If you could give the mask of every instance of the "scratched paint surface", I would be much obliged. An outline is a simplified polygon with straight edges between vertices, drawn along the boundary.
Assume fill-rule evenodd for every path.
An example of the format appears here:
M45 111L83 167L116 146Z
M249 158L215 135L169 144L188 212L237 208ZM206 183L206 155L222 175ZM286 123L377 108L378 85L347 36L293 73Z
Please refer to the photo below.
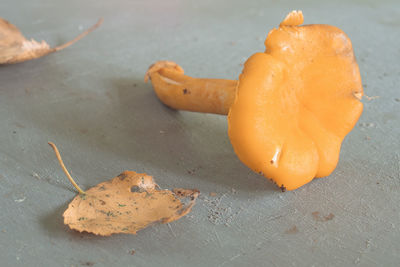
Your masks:
M69 39L104 16L105 21L100 29L68 49L35 61L0 68L0 257L2 266L274 266L398 266L400 259L400 162L400 80L399 49L400 5L398 1L340 1L334 5L317 1L292 4L272 1L130 1L75 1L31 0L21 4L17 1L3 0L0 4L1 15L19 27L28 38L43 39L54 45ZM159 103L149 84L143 84L143 75L150 64L159 59L175 60L192 76L236 78L246 58L254 52L263 50L263 42L268 30L277 25L288 11L300 8L304 11L306 23L320 23L333 24L343 29L351 38L360 67L366 94L372 98L364 100L365 110L357 126L345 140L338 167L329 178L317 180L295 191L282 193L266 180L248 170L235 156L227 136L226 118L219 116L172 111ZM87 188L129 169L150 174L164 188L198 188L202 194L192 212L181 220L165 225L157 225L141 231L136 236L122 235L103 237L77 233L64 226L61 215L75 194L62 173L46 141L54 141L62 152L66 164L83 188Z

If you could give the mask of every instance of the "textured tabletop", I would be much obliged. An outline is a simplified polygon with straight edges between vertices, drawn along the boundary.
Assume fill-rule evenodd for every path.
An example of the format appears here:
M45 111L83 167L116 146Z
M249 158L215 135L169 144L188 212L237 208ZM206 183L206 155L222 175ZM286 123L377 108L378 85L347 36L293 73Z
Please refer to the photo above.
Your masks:
M0 266L302 266L399 266L400 260L400 28L400 3L396 1L308 1L216 1L212 0L146 1L107 1L1 0L0 15L20 28L26 37L45 41L54 46L69 40L103 17L105 21L101 27L71 47L37 60L0 67ZM174 111L160 103L149 84L144 83L143 76L149 65L158 60L173 60L179 63L190 76L237 79L245 61L252 53L264 50L264 40L269 30L277 26L287 13L294 9L302 9L307 23L333 24L344 30L351 38L362 76L365 93L371 98L363 98L364 111L358 123L343 143L340 161L334 173L327 178L315 180L297 190L283 193L267 180L251 171L237 159L227 135L227 122L224 116ZM128 170L149 173L162 188L198 188L202 194L192 212L180 220L167 224L157 224L132 235L117 235L102 237L75 232L63 224L62 214L76 193L62 172L47 141L56 142L71 173L83 188L88 188Z

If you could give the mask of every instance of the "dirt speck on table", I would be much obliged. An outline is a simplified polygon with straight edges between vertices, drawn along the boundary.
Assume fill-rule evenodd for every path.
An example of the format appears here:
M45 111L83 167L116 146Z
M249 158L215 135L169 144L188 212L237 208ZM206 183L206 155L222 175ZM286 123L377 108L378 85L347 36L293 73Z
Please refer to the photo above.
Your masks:
M327 214L329 215L322 216L319 211L316 211L312 213L313 218L315 221L324 222L332 220L334 218L334 214L332 213Z
M83 266L93 266L96 264L94 262L88 261L82 261L79 263Z
M207 214L208 221L215 225L221 225L230 226L230 225L243 208L232 208L233 205L230 203L226 203L223 201L225 196L226 196L226 193L219 197L215 197L211 199L204 197L203 200L208 211L208 216Z
M296 225L295 225L284 232L286 233L284 234L295 234L299 232L299 231Z

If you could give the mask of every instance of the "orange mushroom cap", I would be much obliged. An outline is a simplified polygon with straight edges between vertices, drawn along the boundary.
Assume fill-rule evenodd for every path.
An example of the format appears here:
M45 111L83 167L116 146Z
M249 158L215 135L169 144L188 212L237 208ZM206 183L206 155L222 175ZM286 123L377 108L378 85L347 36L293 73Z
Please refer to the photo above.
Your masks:
M309 182L315 177L323 177L329 175L335 168L338 162L341 143L354 126L362 112L363 106L360 101L363 91L359 69L354 56L351 42L343 31L333 26L325 25L299 25L303 23L302 11L292 11L278 27L270 31L265 42L266 49L264 53L256 53L248 59L240 76L235 99L229 111L228 118L229 129L228 133L233 147L240 160L254 171L262 173L266 177L271 179L283 189L293 190Z

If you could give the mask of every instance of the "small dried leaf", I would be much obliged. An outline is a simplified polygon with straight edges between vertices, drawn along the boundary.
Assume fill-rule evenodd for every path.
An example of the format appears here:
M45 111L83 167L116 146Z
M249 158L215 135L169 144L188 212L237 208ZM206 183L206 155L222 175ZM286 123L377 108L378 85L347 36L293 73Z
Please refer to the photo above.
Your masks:
M174 189L174 193L168 190L159 189L158 185L154 183L152 177L144 173L140 174L133 171L126 171L109 181L103 182L81 194L77 195L69 205L68 209L64 213L64 221L70 228L81 232L84 231L100 235L107 236L116 233L128 233L133 234L155 222L169 223L178 219L190 212L199 193L197 190L179 189ZM188 205L184 205L179 198L184 198L189 197Z
M101 19L93 26L84 32L79 35L74 39L68 42L63 45L52 48L44 41L38 42L32 39L28 40L24 37L17 27L5 20L0 17L0 64L10 64L17 63L29 60L38 58L53 52L61 50L71 45L82 38L95 29L101 25L103 19Z

